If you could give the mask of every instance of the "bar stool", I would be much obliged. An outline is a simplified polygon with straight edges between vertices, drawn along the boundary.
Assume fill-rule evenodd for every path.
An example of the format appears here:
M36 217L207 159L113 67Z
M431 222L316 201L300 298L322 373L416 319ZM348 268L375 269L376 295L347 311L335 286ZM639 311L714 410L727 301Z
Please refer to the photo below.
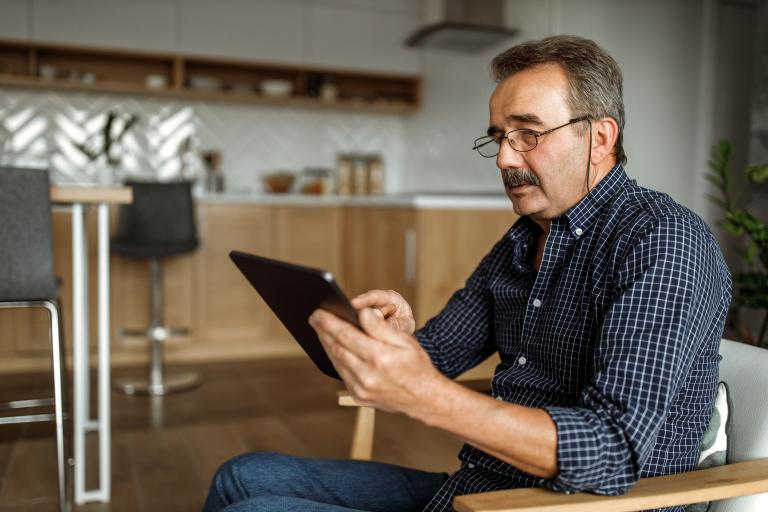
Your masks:
M0 168L0 266L0 309L31 308L44 308L49 313L49 333L52 363L53 397L21 400L0 403L0 410L25 410L26 414L0 415L0 425L51 421L55 422L57 480L59 511L64 512L70 510L70 498L67 460L68 450L65 444L65 390L66 384L63 340L58 299L58 285L53 270L53 249L49 176L47 170L36 169ZM53 413L34 410L42 407L49 409L53 405Z
M118 332L124 336L139 336L149 338L151 347L150 364L147 379L116 379L114 384L116 388L128 394L163 395L173 392L191 389L200 383L199 375L187 372L166 375L163 361L164 343L169 337L189 334L188 328L172 328L165 326L163 311L164 307L162 280L162 259L195 251L199 244L190 182L151 182L129 181L124 184L133 188L133 202L120 208L118 219L117 235L111 242L111 252L130 258L149 260L151 285L150 294L150 327L140 330L122 329Z

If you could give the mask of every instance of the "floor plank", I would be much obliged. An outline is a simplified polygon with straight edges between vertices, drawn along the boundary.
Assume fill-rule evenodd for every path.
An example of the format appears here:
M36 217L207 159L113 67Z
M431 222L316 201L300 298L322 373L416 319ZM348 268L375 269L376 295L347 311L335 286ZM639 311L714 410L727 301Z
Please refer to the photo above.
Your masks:
M229 458L246 452L266 450L301 456L348 458L355 410L336 406L336 391L342 384L321 374L304 357L266 361L205 364L186 368L201 372L203 384L196 390L158 398L132 397L116 392L112 394L113 443L112 452L112 501L108 504L90 504L76 508L76 512L167 512L200 510L212 477L218 467ZM0 428L0 512L46 511L56 509L56 496L53 431L51 424ZM434 471L447 471L457 467L456 454L461 443L447 434L431 430L403 416L377 413L374 459ZM7 376L0 380L0 396L13 396L26 392L44 393L50 379L46 374ZM95 457L89 462L88 483L95 483L98 472ZM88 436L89 447L98 442L96 436Z

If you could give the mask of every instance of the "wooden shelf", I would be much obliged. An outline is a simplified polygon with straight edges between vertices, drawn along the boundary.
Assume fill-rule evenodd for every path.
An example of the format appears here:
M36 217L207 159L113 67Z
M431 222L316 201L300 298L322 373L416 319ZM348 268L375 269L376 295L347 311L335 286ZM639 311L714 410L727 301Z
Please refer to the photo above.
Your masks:
M369 73L316 68L305 68L220 59L164 54L154 54L129 51L39 44L14 41L0 41L0 86L177 97L201 101L220 101L284 106L408 113L418 109L420 101L420 80L417 76ZM289 83L291 91L282 95L269 95L261 92L267 80L277 80Z

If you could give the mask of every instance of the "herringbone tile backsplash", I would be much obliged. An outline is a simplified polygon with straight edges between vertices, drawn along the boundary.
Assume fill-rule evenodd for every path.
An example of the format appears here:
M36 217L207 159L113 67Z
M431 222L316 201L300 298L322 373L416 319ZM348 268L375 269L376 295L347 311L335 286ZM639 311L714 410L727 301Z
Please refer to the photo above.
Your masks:
M132 114L138 115L139 121L123 138L119 153L121 177L171 179L181 176L197 180L204 171L199 152L210 149L221 150L227 190L249 192L261 190L260 175L277 170L301 171L305 167L335 167L338 153L379 154L384 161L387 175L386 191L399 191L403 168L405 131L403 118L394 114L364 113L203 102L192 103L173 99L139 98L121 95L48 91L30 91L0 88L0 164L48 166L52 172L52 179L58 183L97 183L102 164L91 164L76 144L98 142L108 113L112 111L125 118ZM121 121L117 120L114 131L119 133Z

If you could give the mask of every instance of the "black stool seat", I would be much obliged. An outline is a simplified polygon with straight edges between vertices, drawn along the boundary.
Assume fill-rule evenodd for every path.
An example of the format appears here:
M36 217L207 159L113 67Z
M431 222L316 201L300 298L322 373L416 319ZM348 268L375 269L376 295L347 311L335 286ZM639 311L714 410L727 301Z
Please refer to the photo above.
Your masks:
M199 243L197 239L174 242L154 242L150 243L145 241L114 238L111 243L111 250L115 253L130 258L143 259L160 258L178 255L194 251L198 247Z
M185 328L172 328L165 326L163 297L162 260L167 257L175 256L194 251L199 245L196 228L194 207L190 182L149 182L129 181L124 184L133 188L133 200L131 204L121 206L116 236L111 242L111 252L130 258L148 260L150 269L150 325L145 329L121 329L122 335L148 337L151 349L149 374L147 378L129 378L116 380L115 386L129 394L142 394L159 395L191 388L200 383L197 374L185 374L165 375L163 361L164 343L171 336L188 334L189 330Z
M196 228L193 202L190 182L150 182L128 181L124 184L133 188L133 203L121 206L120 210L116 237L111 242L111 248L114 253L133 258L143 258L147 259L178 255L195 250L199 245Z

